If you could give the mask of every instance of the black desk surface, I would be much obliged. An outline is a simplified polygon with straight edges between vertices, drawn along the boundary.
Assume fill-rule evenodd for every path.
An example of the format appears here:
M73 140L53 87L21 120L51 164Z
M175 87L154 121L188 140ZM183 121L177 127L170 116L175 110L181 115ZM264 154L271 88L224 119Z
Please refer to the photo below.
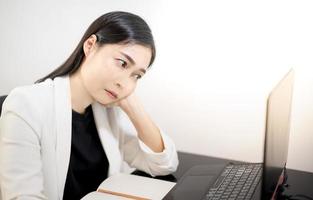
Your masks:
M170 175L166 176L158 176L154 178L175 182L180 179L187 170L196 165L207 164L224 164L230 162L237 163L241 163L243 162L231 160L201 155L182 152L178 152L179 164L178 168L176 172ZM288 195L295 195L299 194L308 196L313 198L313 173L295 170L291 169L287 169L288 178L287 183L289 186L283 194ZM141 171L136 171L132 173L134 174L144 176L151 177L151 176ZM304 198L296 198L299 199L306 199Z
M287 182L289 186L285 192L284 194L291 195L300 194L308 196L312 198L313 198L313 173L300 171L291 169L287 169L288 178ZM183 152L178 152L178 155L180 163L177 170L173 175L177 180L189 169L193 166L195 165L202 164L213 164L226 163L231 161L235 163L239 161L235 161L224 159L212 157L200 155L187 153Z

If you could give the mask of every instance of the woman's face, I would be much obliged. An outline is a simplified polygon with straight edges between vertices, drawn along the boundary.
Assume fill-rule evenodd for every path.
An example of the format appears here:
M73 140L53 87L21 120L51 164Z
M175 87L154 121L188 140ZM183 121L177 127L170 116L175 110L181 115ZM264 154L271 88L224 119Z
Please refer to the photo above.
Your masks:
M144 76L151 59L151 49L144 46L136 44L107 44L100 47L92 41L86 41L84 45L85 58L82 64L80 71L82 80L85 87L88 92L93 99L101 104L106 105L114 103L129 96L135 89L140 78Z

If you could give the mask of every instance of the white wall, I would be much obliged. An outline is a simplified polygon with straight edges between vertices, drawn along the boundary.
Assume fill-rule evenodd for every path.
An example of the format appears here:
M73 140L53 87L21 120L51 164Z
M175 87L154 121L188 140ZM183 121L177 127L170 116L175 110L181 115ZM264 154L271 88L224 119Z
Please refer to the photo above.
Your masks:
M313 32L312 28L313 6L309 1L193 1L137 1L104 1L96 0L78 3L73 1L34 1L0 0L0 22L1 26L0 37L0 94L7 93L16 86L31 83L49 72L64 61L72 51L89 24L99 15L112 10L123 10L136 13L145 18L150 25L155 37L157 48L157 58L153 67L138 87L137 92L154 119L175 141L179 150L213 156L256 162L262 161L266 97L273 87L292 66L296 73L288 163L286 167L313 172L313 94Z

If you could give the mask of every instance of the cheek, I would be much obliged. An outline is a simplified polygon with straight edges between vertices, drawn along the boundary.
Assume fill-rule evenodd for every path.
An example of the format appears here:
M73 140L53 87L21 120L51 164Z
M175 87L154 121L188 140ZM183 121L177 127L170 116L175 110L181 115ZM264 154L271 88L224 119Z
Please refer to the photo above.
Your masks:
M94 66L90 65L88 66L84 66L81 71L81 75L83 83L87 91L91 94L95 93L103 84L103 78L105 78L100 76L102 76L102 72L101 72Z
M104 87L104 84L111 81L114 77L111 75L115 74L113 70L114 70L112 66L108 63L104 63L98 64L100 63L94 63L93 65L87 67L89 67L90 68L85 70L87 79L92 83L92 84L97 85L100 87Z

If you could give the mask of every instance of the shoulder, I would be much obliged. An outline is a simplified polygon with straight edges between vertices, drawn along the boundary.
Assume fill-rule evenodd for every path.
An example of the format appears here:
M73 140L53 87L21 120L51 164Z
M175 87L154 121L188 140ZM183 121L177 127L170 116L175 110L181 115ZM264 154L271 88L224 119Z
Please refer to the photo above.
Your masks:
M13 89L9 94L5 101L5 106L23 106L27 103L28 104L34 104L38 105L38 103L41 104L43 103L43 100L46 100L52 92L53 86L53 81L49 79L43 82L31 85L21 86Z
M45 90L53 85L53 80L49 79L48 79L43 82L27 85L17 87L13 89L10 93L11 94L15 94L22 93L27 94L25 93L32 94L36 94L37 92L38 91Z
M8 112L12 112L25 120L31 120L34 118L40 118L44 116L44 113L49 105L51 106L53 98L53 80L49 79L43 82L31 85L23 86L15 88L11 91L5 100L3 104L2 110L2 115Z

